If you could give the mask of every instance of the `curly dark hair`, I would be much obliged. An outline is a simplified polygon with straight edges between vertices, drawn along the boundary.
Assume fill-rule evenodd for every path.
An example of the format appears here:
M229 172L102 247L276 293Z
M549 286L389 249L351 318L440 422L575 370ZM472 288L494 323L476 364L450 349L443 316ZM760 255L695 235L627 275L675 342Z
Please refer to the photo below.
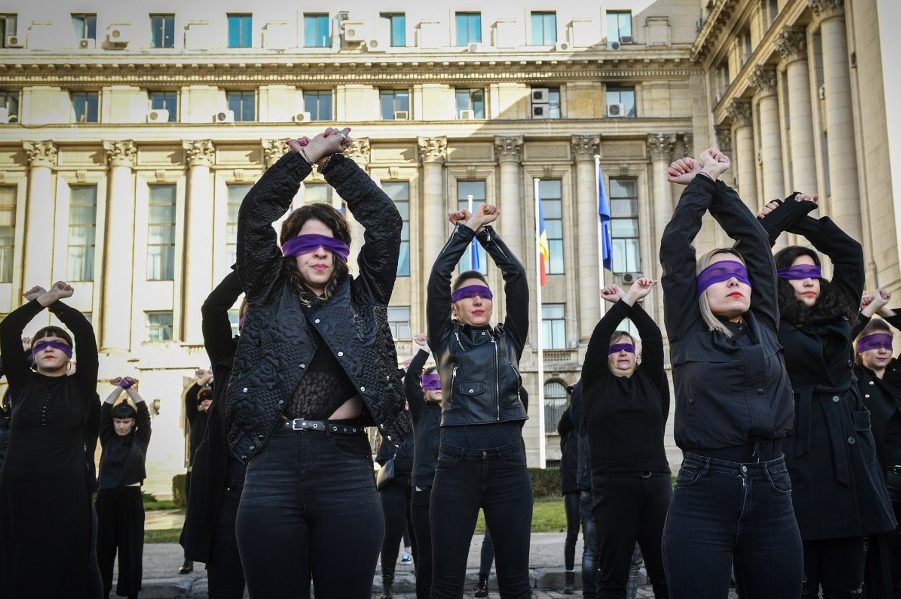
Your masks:
M778 300L781 317L796 327L803 329L812 328L839 318L846 317L853 322L856 317L856 306L850 306L845 298L828 280L820 278L820 293L814 306L809 308L795 296L794 287L786 280L778 279ZM809 256L817 266L821 266L819 255L813 250L800 246L789 246L776 253L774 258L777 269L789 268L799 256Z
M280 234L280 241L282 245L290 239L297 236L304 223L312 219L319 220L331 229L334 237L344 242L349 246L351 242L351 234L349 225L344 215L329 204L321 203L314 203L305 205L291 213L283 223ZM319 298L307 285L297 268L296 263L293 257L286 257L284 263L291 284L297 290L302 304L308 307L317 302ZM346 262L335 256L333 273L324 290L324 294L326 301L330 298L339 284L349 275L349 269Z

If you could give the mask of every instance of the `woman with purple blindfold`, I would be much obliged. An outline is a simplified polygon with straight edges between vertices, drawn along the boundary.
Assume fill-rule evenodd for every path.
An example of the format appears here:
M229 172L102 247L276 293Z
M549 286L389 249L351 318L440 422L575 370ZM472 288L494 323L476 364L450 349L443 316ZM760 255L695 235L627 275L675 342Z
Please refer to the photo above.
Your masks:
M804 545L804 597L816 597L821 586L826 597L853 596L864 584L867 537L892 530L896 523L879 464L867 409L853 375L852 325L864 287L865 272L862 245L845 233L829 217L814 219L807 214L817 208L817 197L794 193L783 201L770 202L758 215L773 245L784 230L804 237L815 249L791 245L774 255L779 277L780 339L794 394L796 415L793 434L786 442L786 459L791 470L793 486L792 498ZM834 268L831 280L822 277L820 251L828 256Z
M448 215L455 228L434 263L427 290L428 345L432 348L443 388L441 435L436 472L432 489L430 521L433 541L432 599L459 599L463 594L468 552L479 509L483 509L496 551L497 581L503 598L524 599L529 597L529 553L532 507L532 491L528 475L521 429L527 416L519 391L522 384L518 366L528 332L528 282L523 266L490 225L500 214L496 207L485 204L472 214L465 210ZM503 324L492 326L493 294L482 274L472 271L461 273L451 286L451 275L475 236L501 272L505 282L506 318Z
M801 542L791 501L791 483L780 445L792 429L792 394L777 337L779 318L775 267L765 231L734 190L717 179L730 165L729 159L716 150L706 150L699 161L689 158L676 160L668 171L669 182L687 185L662 236L660 251L665 322L669 340L675 392L675 440L685 455L676 482L663 533L663 551L670 597L677 599L719 599L727 595L733 565L740 597L756 599L797 599L801 589L802 563ZM697 258L692 244L708 211L727 235L736 241L734 248L715 250Z
M605 287L601 292L602 298L613 304L596 326L589 341L581 376L584 410L584 422L588 435L592 476L591 488L593 496L592 515L595 520L599 547L599 598L625 598L636 540L645 559L648 576L658 599L669 597L661 549L662 532L671 495L671 474L663 442L670 404L669 385L664 368L663 339L659 328L638 302L649 294L656 281L640 277L626 293L617 285ZM635 324L641 339L641 364L637 364L635 341L630 334L616 329L626 317Z
M91 484L86 475L85 444L86 428L93 407L98 407L97 391L98 357L93 328L81 312L59 301L72 296L74 288L63 282L57 282L48 291L36 286L25 293L27 303L10 313L0 324L0 350L13 397L8 454L0 474L0 580L0 589L9 597L83 598L98 599L102 593L96 554L92 547ZM31 351L35 362L35 371L28 368L22 342L22 331L46 307L74 334L74 339L60 327L44 327L34 334ZM74 375L68 375L71 356L77 347L78 367Z

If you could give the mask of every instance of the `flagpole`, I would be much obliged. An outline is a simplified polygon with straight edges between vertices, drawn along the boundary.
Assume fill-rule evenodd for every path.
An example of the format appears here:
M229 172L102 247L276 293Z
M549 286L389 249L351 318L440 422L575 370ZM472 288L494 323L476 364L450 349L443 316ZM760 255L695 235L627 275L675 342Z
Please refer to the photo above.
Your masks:
M470 260L469 269L473 271L481 269L476 268L477 253L476 240L474 236L473 241L470 245ZM473 197L472 193L467 195L468 207L469 214L473 214Z
M547 452L545 426L544 362L542 297L541 276L540 226L539 214L540 210L539 203L540 199L539 190L540 178L533 178L533 196L535 229L535 258L537 322L536 340L537 346L538 412L539 444L539 468L546 469Z
M605 270L603 258L603 226L599 215L597 221L598 260L599 280L599 287L598 292L600 307L600 315L603 316L606 311L606 302L600 299L600 291L606 286L605 279ZM596 214L600 215L600 179L601 175L600 166L600 154L594 154L595 172L595 178Z

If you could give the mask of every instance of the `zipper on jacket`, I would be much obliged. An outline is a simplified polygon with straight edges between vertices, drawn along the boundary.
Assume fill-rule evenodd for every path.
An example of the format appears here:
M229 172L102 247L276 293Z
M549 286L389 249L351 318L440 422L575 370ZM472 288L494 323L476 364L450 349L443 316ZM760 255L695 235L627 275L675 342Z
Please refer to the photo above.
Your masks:
M493 346L494 344L495 356L495 361L496 377L495 375L496 389L495 399L496 403L496 421L500 421L499 404L499 365L498 350L497 341L493 334L491 335Z
M465 347L462 343L459 336L459 332L455 329L454 334L458 344L463 351L467 351Z
M452 379L450 392L451 398L450 396L451 402L454 393L455 385L455 379L458 366L454 366L453 370L452 371Z

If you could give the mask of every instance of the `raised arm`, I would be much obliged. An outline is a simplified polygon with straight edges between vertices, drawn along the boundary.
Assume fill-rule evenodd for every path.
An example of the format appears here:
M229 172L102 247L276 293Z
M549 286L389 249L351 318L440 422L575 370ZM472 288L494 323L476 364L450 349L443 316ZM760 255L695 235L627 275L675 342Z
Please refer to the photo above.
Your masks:
M813 245L816 250L828 256L833 265L833 275L831 282L844 296L850 307L856 306L860 300L865 282L865 271L862 245L843 231L828 217L817 219L808 216L798 220L788 231L802 235Z
M588 343L582 369L581 380L585 387L589 387L609 374L609 370L607 362L610 339L622 321L630 315L631 307L619 298L606 312L596 325Z
M529 294L528 279L524 267L518 259L490 225L486 225L477 234L477 239L501 271L504 281L506 309L506 316L504 324L505 329L512 334L518 349L517 358L520 358L528 335L529 321Z
M202 386L195 382L187 391L185 395L185 413L189 424L193 423L199 412L197 408L197 397Z
M136 424L135 438L141 445L146 452L152 432L151 427L151 421L148 407L144 399L134 387L129 387L125 391L135 404L136 408L136 415L135 426Z
M769 203L758 213L758 217L768 236L771 247L775 244L780 234L792 228L796 222L817 208L817 204L811 200L811 196L807 196L794 191L784 200L775 200Z
M28 371L27 358L21 339L24 328L45 308L35 298L17 308L7 315L0 323L0 351L5 369L5 373L11 387L15 387L22 383Z
M73 333L77 363L77 368L74 376L86 390L88 399L93 400L96 389L99 366L97 343L92 325L80 311L59 301L57 301L49 305L48 309Z
M116 401L124 390L114 381L121 379L113 379L114 387L110 394L106 397L101 406L101 415L99 425L99 437L101 444L105 447L108 441L115 436L113 420L111 413L112 408Z
M424 349L420 349L412 359L404 375L404 384L406 396L410 409L415 421L418 417L425 403L424 394L420 378L423 372L424 366L430 355L430 353Z
M224 365L230 368L235 352L235 345L228 311L234 304L242 292L240 280L236 271L231 271L208 296L201 308L204 345L212 365Z
M440 340L451 326L451 292L450 288L452 272L474 236L475 232L464 224L457 224L449 239L436 258L432 268L427 288L427 309L428 343L431 348L438 348Z

